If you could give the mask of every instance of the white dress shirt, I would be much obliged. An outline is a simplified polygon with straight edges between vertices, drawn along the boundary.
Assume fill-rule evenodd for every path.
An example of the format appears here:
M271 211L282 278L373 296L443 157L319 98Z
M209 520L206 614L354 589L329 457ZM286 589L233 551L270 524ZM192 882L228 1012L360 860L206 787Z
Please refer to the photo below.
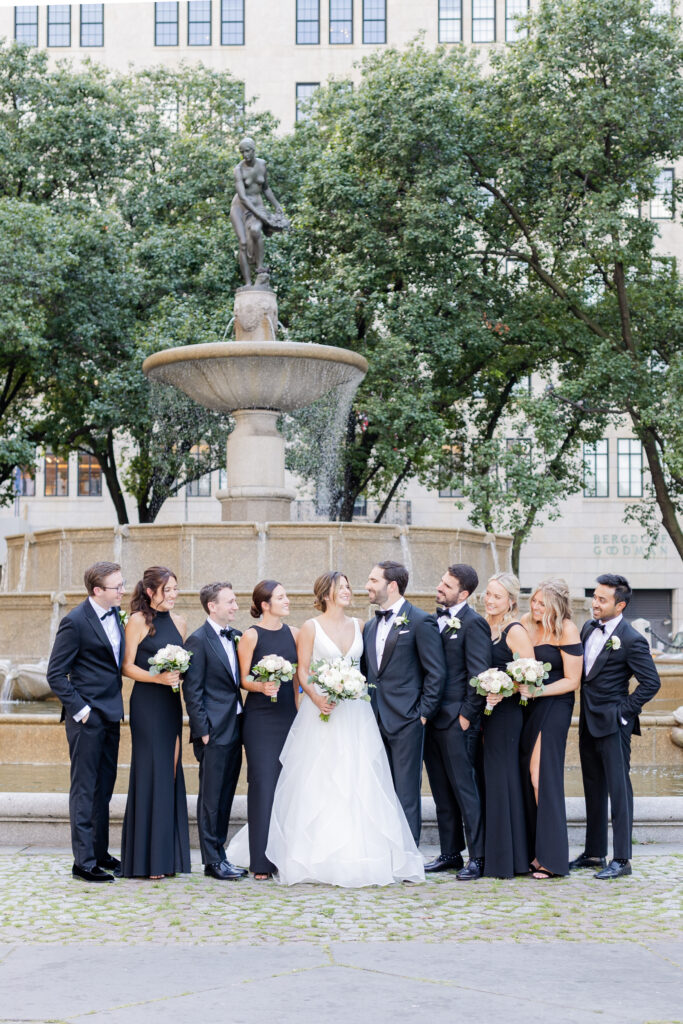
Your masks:
M466 600L450 608L444 607L443 613L439 615L437 622L440 633L445 629L448 620L453 617L457 617L462 610L466 606L467 602Z
M586 641L584 653L584 660L585 674L588 675L600 653L603 649L608 640L623 618L622 613L617 616L605 622L605 630L604 631L596 627L592 629L591 634Z
M226 628L209 617L206 621L215 631L226 653L236 683L239 688L240 677L234 642L229 641L227 637L220 635L221 628ZM242 708L238 700L237 705L237 714L242 714Z
M384 609L384 611L390 610L392 615L385 619L378 620L376 635L376 655L378 668L380 666L386 641L400 611L405 602L405 598L401 597L388 609Z

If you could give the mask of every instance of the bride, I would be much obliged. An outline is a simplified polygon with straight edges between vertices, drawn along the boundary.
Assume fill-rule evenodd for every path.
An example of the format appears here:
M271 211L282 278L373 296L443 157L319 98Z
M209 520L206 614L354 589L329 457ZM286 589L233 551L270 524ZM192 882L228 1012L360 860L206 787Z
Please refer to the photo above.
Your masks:
M322 614L304 623L297 640L298 675L304 694L281 754L282 769L275 792L266 855L277 866L280 883L319 882L348 887L390 884L399 880L424 881L424 862L415 844L395 792L384 746L369 702L353 699L333 706L308 678L311 662L341 658L359 665L363 649L361 621L345 614L352 597L348 579L341 572L327 572L314 582L315 604ZM321 721L320 714L329 715L329 721Z

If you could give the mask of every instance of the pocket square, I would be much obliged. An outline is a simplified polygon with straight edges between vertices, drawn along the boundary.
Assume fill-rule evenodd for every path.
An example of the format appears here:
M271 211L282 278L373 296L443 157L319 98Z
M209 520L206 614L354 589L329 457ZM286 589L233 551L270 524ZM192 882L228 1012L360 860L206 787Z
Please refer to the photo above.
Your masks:
M410 631L406 629L404 630L399 631L399 636L401 635L408 634Z

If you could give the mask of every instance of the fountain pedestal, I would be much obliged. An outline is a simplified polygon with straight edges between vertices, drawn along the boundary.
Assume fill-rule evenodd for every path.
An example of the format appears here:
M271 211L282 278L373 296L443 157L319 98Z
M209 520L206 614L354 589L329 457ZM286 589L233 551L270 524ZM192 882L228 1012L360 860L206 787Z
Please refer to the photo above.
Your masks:
M296 492L285 488L285 442L277 427L278 412L259 409L233 411L235 426L227 440L227 489L218 492L217 497L221 504L223 521L287 521L290 517L290 507Z

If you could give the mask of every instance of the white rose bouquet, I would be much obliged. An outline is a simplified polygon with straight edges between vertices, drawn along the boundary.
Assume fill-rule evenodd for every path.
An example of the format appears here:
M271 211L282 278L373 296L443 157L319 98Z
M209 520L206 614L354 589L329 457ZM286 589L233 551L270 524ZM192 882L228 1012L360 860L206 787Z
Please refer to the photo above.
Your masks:
M324 659L313 663L310 668L309 683L316 684L323 693L328 702L335 705L342 701L359 699L369 701L368 688L365 677L356 666L342 658L331 660ZM319 717L322 721L329 722L329 715L321 713Z
M148 659L150 667L149 671L151 675L156 675L166 671L177 671L183 674L189 666L192 653L186 650L181 646L169 644L164 647L159 649L154 656ZM172 686L173 692L179 692L179 684Z
M470 685L474 687L477 693L487 697L491 694L500 694L504 697L508 697L513 695L515 691L515 684L505 672L495 668L490 668L480 673L476 676L470 679ZM490 715L494 708L487 703L484 714Z
M269 681L277 684L278 690L282 683L292 680L297 667L297 663L292 663L279 655L265 655L258 663L252 666L251 673L247 678L248 681ZM270 697L272 703L277 702L277 693Z
M551 663L545 663L529 658L522 658L516 653L513 661L507 663L506 668L507 674L514 680L517 685L526 684L530 690L530 695L534 697L544 691L544 680L548 677L551 667ZM520 700L521 705L526 706L529 700L523 696Z

